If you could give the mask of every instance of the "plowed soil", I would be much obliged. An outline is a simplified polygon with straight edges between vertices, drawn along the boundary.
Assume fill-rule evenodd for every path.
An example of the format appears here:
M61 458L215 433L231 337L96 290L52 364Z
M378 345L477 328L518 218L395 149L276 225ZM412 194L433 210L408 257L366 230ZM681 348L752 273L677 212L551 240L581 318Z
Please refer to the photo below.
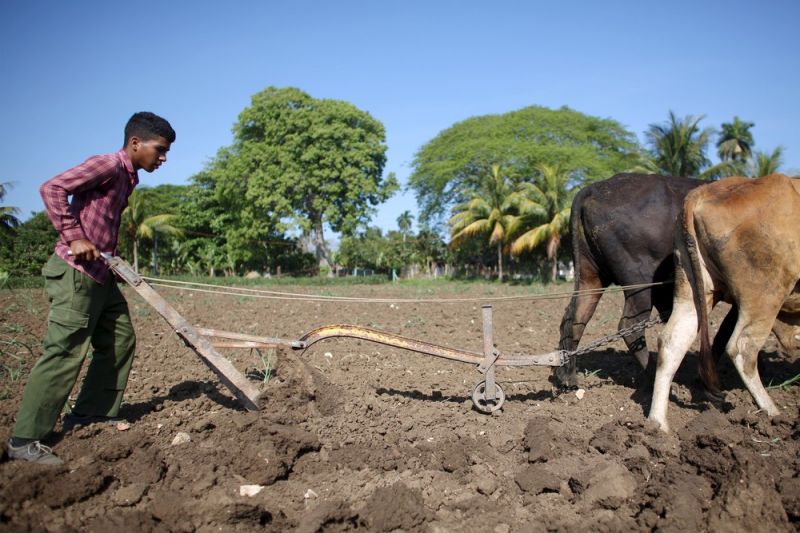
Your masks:
M126 290L138 336L137 357L121 414L131 426L90 426L62 432L60 422L48 443L67 463L59 468L7 460L6 446L28 371L41 352L40 340L46 326L47 304L42 290L0 291L0 372L0 530L7 531L424 531L749 531L795 531L800 517L798 387L769 389L784 414L771 420L760 413L730 364L723 362L720 375L728 396L721 411L705 403L696 381L696 356L690 352L676 377L669 411L672 433L664 435L645 422L651 394L635 363L618 340L579 359L581 392L555 392L546 367L499 368L496 375L507 397L502 410L490 416L474 410L470 394L482 375L471 365L353 339L331 339L316 344L302 354L281 347L272 354L271 376L263 380L263 360L246 349L220 350L263 391L263 409L246 412L156 312L130 290ZM222 330L291 339L323 324L352 323L456 348L482 352L481 302L441 303L339 303L258 299L157 288L191 323ZM537 354L553 351L558 344L560 320L567 300L560 298L493 303L494 340L501 353ZM375 298L474 298L570 291L571 285L534 287L445 283L426 286L404 284L309 289L283 286L278 290ZM797 362L779 352L772 338L762 352L764 382L780 383L800 373ZM606 294L585 336L585 343L615 331L622 304L620 293ZM647 331L651 354L655 349L659 326Z

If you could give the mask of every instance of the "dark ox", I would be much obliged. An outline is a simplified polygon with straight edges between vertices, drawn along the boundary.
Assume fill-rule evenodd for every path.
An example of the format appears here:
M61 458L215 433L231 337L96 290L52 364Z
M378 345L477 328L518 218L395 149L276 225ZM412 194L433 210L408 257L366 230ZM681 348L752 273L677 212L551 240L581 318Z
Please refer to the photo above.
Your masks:
M800 318L800 183L780 174L758 179L729 178L689 192L676 224L675 259L675 286L673 312L659 339L658 364L649 418L667 432L669 428L666 416L671 382L686 352L700 331L700 373L708 390L720 390L709 340L708 313L718 301L725 301L738 307L738 318L725 350L759 407L772 417L780 412L761 383L757 364L757 355L774 324L786 326L774 330L784 348L794 345L794 334Z
M600 289L615 284L621 286L671 281L674 273L673 254L675 220L689 191L708 182L689 178L638 174L619 174L605 180L588 185L577 194L573 201L570 221L575 269L574 291ZM671 311L673 286L669 284L650 288L625 290L624 310L618 325L621 329L647 319L653 307L661 314ZM571 351L577 348L586 326L593 314L603 293L585 294L578 292L571 299L562 319L560 349ZM628 348L643 368L647 367L649 356L644 331L623 338ZM575 358L571 358L568 364L555 370L555 377L560 385L570 387L576 386Z

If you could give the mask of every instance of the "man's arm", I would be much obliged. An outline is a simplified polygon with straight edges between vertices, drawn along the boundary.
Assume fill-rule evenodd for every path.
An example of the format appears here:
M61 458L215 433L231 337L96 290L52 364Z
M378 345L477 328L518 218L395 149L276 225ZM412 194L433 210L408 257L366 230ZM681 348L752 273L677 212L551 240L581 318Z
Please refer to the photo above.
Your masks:
M39 189L49 218L61 236L64 242L68 243L73 256L77 259L90 261L99 259L100 255L94 244L87 239L77 214L69 208L68 196L98 187L116 175L117 159L105 156L94 156L81 164L58 175L44 183Z

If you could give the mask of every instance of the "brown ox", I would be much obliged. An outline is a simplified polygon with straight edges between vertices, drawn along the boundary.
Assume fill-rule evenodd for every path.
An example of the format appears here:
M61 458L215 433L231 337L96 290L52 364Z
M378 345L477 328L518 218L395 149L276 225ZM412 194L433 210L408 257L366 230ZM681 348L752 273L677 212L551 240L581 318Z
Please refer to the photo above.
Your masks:
M675 252L676 267L673 312L659 339L659 354L651 408L648 416L667 432L669 428L666 416L671 383L676 371L700 329L700 373L707 388L713 392L720 390L709 342L708 314L717 302L724 301L739 306L738 319L725 351L760 408L772 416L780 412L761 383L757 365L757 356L774 324L798 325L800 311L800 181L775 174L760 179L730 178L695 189L687 195L682 213L677 222ZM776 327L775 332L784 335L793 333L793 328ZM780 340L783 346L791 346L792 340L790 335Z

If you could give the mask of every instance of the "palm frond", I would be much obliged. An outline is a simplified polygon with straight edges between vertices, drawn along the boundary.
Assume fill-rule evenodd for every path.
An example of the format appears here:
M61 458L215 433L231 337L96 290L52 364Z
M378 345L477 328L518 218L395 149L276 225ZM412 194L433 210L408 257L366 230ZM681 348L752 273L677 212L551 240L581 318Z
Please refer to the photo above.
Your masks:
M533 250L548 238L550 226L549 224L543 224L529 230L513 241L511 245L511 253L514 255L519 255L523 252Z
M181 237L184 233L182 229L172 224L177 217L171 214L161 214L148 217L140 223L137 232L137 236L146 239L152 239L156 233L177 237Z
M457 232L451 234L451 246L457 247L462 242L466 239L482 234L488 233L490 226L488 219L480 219L472 222L461 229Z
M718 154L722 161L734 161L745 162L750 158L754 142L752 134L749 130L756 125L754 123L742 121L738 116L735 116L733 122L721 124L721 131L717 142Z
M780 168L782 165L783 148L779 146L771 153L761 152L757 152L750 165L750 169L749 173L751 177L756 178L779 172Z
M670 110L666 124L651 124L645 135L651 147L654 159L661 173L677 176L694 176L698 174L710 163L705 152L713 132L710 128L700 129L699 122L704 119L704 115L690 116L680 119Z
M505 240L505 230L503 224L499 221L493 223L493 227L492 232L489 239L489 244L493 245L497 243L503 243Z

